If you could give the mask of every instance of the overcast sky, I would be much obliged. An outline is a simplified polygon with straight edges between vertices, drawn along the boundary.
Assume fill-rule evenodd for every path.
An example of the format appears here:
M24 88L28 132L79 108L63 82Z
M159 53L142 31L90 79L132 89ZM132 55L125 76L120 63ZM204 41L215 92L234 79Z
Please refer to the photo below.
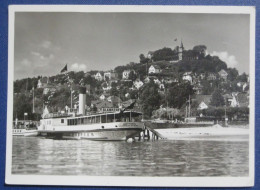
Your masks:
M119 65L124 65L130 62L138 62L140 53L147 54L148 51L155 50L165 47L173 48L180 44L180 40L182 39L185 49L189 49L196 45L206 45L208 49L208 54L217 55L231 67L235 67L241 72L249 72L249 15L205 14L141 13L30 13L16 13L15 20L15 38L14 75L16 79L41 75L46 76L56 75L68 63L68 70L82 70L86 71L93 70L107 70L112 69ZM173 40L177 38L177 43Z

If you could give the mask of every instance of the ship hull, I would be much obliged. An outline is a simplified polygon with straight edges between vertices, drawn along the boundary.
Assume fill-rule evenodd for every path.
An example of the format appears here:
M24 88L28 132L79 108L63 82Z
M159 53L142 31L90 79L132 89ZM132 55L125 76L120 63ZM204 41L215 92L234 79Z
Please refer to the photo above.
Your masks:
M144 128L142 123L138 122L131 122L129 123L103 123L90 125L68 126L53 126L46 129L41 128L39 131L41 135L46 137L47 138L61 139L74 140L78 140L82 139L100 141L121 141L126 140L135 136L139 134Z
M34 137L38 135L38 130L33 130L19 129L13 129L12 134L14 136L19 136L30 137Z

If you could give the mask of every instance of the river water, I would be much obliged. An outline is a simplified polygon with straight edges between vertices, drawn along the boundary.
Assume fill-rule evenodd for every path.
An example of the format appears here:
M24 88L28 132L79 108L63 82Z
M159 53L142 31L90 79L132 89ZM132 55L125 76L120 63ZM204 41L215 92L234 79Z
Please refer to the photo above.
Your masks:
M129 143L124 141L120 142L95 141L81 140L56 140L33 137L13 137L13 144L12 167L12 174L30 174L53 175L80 175L103 176L248 176L249 170L249 145L248 141L202 141L198 140L194 141L183 140L175 141L166 141L166 140L133 142Z

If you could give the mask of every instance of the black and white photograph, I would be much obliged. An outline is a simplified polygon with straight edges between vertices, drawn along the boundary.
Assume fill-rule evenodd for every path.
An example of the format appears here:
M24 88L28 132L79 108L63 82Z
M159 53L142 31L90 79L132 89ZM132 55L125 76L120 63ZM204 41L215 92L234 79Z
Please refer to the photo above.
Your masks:
M8 102L6 173L6 184L56 185L133 186L254 186L254 144L255 42L255 12L254 7L145 6L22 6L9 6Z

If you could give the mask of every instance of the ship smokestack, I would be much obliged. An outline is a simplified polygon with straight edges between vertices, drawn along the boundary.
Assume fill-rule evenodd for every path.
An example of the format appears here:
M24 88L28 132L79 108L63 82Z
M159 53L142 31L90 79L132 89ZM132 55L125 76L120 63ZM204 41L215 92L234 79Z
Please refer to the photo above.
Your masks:
M79 92L79 107L78 114L80 114L85 115L85 111L86 99L86 88L84 87L80 87Z

